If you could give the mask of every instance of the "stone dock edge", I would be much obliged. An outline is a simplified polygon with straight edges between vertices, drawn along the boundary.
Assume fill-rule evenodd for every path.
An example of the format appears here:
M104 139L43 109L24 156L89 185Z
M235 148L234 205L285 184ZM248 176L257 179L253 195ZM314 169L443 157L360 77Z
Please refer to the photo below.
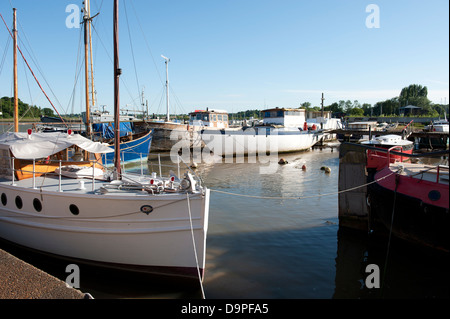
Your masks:
M76 289L67 286L65 282L46 273L6 252L0 249L0 299L93 299L91 295L82 292Z

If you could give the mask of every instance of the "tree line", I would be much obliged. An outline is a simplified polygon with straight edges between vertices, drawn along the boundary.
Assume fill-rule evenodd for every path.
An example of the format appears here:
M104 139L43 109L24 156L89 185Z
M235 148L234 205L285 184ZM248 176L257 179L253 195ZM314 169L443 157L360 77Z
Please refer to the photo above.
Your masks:
M365 103L361 104L356 100L340 100L324 107L324 111L331 111L334 117L338 117L351 116L355 117L370 116L394 116L409 115L435 117L442 117L449 114L449 104L434 104L427 98L428 90L426 86L412 84L401 90L399 96L372 104ZM234 119L247 119L251 117L257 118L261 118L261 112L258 110L249 110L230 114L230 117ZM297 108L303 108L309 111L321 111L321 106L314 106L309 102L304 102ZM418 107L421 109L403 110L401 108L409 105Z
M427 98L428 90L426 86L413 84L402 89L399 96L383 101L378 102L373 105L366 103L362 104L355 100L341 100L324 107L324 111L331 111L334 117L352 116L356 117L369 116L393 116L410 115L409 112L416 116L441 117L449 114L449 104L434 104ZM56 116L53 109L49 108L43 108L25 103L19 99L18 103L19 115L22 118L38 118L41 116L48 116L52 117ZM2 118L13 118L14 106L14 98L5 96L0 99L0 112L2 112ZM261 110L247 110L229 114L230 119L239 120L254 118L262 118L262 114ZM309 102L304 102L297 108L303 108L307 110L317 111L321 111L321 106L314 106ZM411 105L421 108L402 112L401 107ZM181 120L188 120L189 116L184 114L180 114L175 117ZM79 116L78 113L64 116ZM165 116L161 115L162 119Z
M34 105L30 105L18 99L18 113L21 118L40 118L41 115L46 116L55 116L53 109L47 108L41 108ZM14 97L5 97L0 98L0 112L2 112L2 118L10 119L14 117Z
M426 86L413 84L402 89L399 96L383 101L378 102L373 105L365 103L361 104L356 100L352 101L348 100L347 101L341 100L339 102L335 102L328 106L324 106L324 110L331 111L334 115L343 116L394 116L409 115L435 117L444 117L444 115L449 113L449 104L434 104L427 98L428 90ZM403 107L412 105L420 109L401 109ZM302 103L301 107L309 107L311 103L305 102L307 103ZM313 107L314 110L320 110L320 107Z

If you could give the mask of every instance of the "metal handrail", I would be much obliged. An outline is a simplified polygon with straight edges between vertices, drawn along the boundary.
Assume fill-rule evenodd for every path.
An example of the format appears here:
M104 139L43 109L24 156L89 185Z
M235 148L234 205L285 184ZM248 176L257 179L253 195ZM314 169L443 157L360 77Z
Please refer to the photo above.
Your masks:
M11 161L11 178L12 182L11 185L13 186L17 185L16 182L15 174L17 171L21 171L25 173L32 173L32 185L33 189L36 189L36 173L43 174L55 174L55 171L47 172L38 172L36 169L36 162L44 159L33 159L32 162L33 167L31 171L21 168L19 169L15 168L15 157L7 156ZM161 159L160 154L158 154L159 172L159 176L162 177L162 166L176 168L178 172L178 178L182 179L181 178L180 171L181 170L180 165L182 162L186 167L192 174L195 179L199 182L199 186L203 186L203 182L200 176L195 173L183 160L178 154L177 156L178 160L177 164L171 165L161 164ZM45 164L54 163L59 163L58 184L58 191L62 192L62 169L63 164L70 164L70 161L57 160L53 159L45 160ZM100 162L94 159L82 161L76 163L92 163L92 168L101 167L105 170L112 170L115 168L109 168L105 166ZM144 162L149 162L143 160L143 153L140 156L140 171L141 177L144 176ZM95 172L93 168L91 177L92 183L92 190L95 191ZM126 169L123 169L122 176L124 175Z

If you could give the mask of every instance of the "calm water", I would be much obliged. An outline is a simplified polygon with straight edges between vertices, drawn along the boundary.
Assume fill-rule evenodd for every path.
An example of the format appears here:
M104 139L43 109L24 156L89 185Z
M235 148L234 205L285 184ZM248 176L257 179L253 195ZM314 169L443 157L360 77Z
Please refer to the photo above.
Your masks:
M408 246L394 240L391 244L389 256L386 260L386 242L338 230L338 150L326 148L322 150L282 155L289 163L285 165L277 165L271 174L261 174L260 168L266 165L255 163L231 163L201 164L197 170L211 190L210 220L207 244L206 272L203 287L207 299L221 298L225 299L242 298L298 299L365 298L449 298L450 277L448 256L437 255ZM200 285L181 286L176 283L160 283L151 278L118 274L81 266L81 291L90 293L96 298L201 298ZM55 261L15 251L21 257L65 281L65 265ZM382 281L382 289L368 289L365 285L365 267L369 264L377 264L386 275ZM237 196L215 192L214 189L236 194L267 197L263 199ZM324 166L331 167L331 174L320 169ZM300 200L287 197L302 197ZM306 164L306 170L301 169Z

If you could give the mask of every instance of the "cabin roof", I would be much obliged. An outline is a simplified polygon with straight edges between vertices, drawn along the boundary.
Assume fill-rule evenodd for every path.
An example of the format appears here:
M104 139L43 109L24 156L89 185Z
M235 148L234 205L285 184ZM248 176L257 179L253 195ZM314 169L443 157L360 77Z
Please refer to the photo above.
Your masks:
M27 132L7 132L0 135L0 149L6 150L10 150L13 157L20 159L28 159L45 158L61 151L71 146L75 145L91 153L109 153L115 151L107 145L98 142L94 142L78 134L69 135L69 134L61 132L37 133L33 133L29 136Z
M273 108L260 111L263 112L278 111L282 111L299 112L305 112L305 109L291 108L280 108L276 107L278 108Z

